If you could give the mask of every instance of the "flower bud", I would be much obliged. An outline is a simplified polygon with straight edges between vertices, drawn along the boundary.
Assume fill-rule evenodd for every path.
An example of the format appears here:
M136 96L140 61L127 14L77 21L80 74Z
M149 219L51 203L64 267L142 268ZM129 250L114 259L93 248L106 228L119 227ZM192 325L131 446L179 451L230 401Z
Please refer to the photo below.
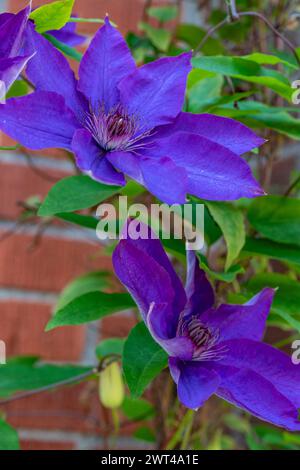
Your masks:
M101 402L106 408L113 409L120 407L123 401L124 397L124 386L121 372L119 364L117 362L113 362L106 367L100 374L99 387L99 397Z

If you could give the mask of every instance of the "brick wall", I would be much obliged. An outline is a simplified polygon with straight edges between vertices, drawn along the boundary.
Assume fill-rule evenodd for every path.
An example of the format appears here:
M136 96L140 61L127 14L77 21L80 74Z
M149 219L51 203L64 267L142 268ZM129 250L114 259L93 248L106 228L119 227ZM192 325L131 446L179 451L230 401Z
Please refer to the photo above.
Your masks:
M39 154L35 153L31 165L23 154L8 152L0 152L0 295L0 338L6 342L8 356L21 355L37 355L48 361L86 363L93 364L95 346L101 337L125 335L133 322L129 316L120 315L91 327L76 327L64 328L45 333L44 328L49 318L54 303L60 290L74 277L93 269L111 269L111 260L106 257L92 234L60 223L53 224L40 238L36 236L39 230L38 220L17 228L14 223L20 212L20 202L33 195L45 196L55 180L74 172L73 168L62 152L50 150ZM94 383L87 383L15 402L4 408L8 421L19 430L23 449L90 449L102 447L110 424L106 413L100 408ZM82 17L103 17L107 11L123 32L135 28L143 12L143 0L76 0L75 12ZM0 9L16 12L25 6L28 1L16 0L7 1L0 0ZM129 437L129 428L125 426L118 445L122 449L135 448L139 445ZM79 31L89 35L96 29L94 25L80 24ZM5 138L3 145L11 145L10 139ZM33 1L34 6L40 5L43 1Z

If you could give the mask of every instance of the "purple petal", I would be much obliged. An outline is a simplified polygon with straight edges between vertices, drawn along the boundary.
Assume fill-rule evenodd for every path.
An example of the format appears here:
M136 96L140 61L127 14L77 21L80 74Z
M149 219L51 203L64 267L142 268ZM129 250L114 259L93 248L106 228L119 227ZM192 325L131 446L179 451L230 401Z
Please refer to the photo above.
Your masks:
M170 370L173 378L177 384L178 397L181 403L187 407L193 409L197 409L202 406L207 399L214 393L215 393L220 383L220 377L216 372L207 368L199 362L183 362L170 357L169 364Z
M20 50L22 46L24 38L24 33L27 23L30 12L30 5L29 5L16 14L6 18L6 22L5 20L0 27L0 57L13 57L19 55Z
M143 178L143 182L150 192L162 201L168 204L184 204L186 201L186 195L188 187L188 178L185 169L176 165L169 157L164 157L159 159L141 158L140 162L140 166Z
M71 150L71 143L74 133L78 127L78 123L72 111L66 107L64 99L59 95L55 93L45 92L37 92L18 98L12 98L7 101L6 104L0 105L0 129L21 144L31 149L35 150L49 148L61 148Z
M15 15L12 13L7 12L0 14L0 29L4 23L9 19L10 19Z
M165 309L164 323L159 334L160 337L166 339L175 337L176 332L178 315L174 315L172 306L174 298L174 292L170 277L167 271L150 256L146 252L139 249L129 241L124 239L119 242L114 252L112 259L115 273L119 279L126 287L136 302L140 310L146 325L147 323L147 315L150 309L151 303L166 304L170 307Z
M162 58L138 68L135 72L122 80L119 85L121 102L130 114L137 116L140 121L142 130L146 131L157 126L170 123L178 114L181 110L183 105L186 85L187 76L191 69L191 53L184 53L179 56Z
M267 344L255 341L243 339L237 340L224 341L222 344L226 350L226 355L220 362L224 365L229 365L241 369L246 368L251 370L264 377L275 386L278 391L292 402L296 408L300 408L300 367L293 364L289 356Z
M194 314L200 314L204 312L212 307L214 303L214 292L211 285L207 279L206 275L204 271L200 269L198 259L194 251L188 249L187 254L187 277L186 284L185 288L188 300L185 310L185 315Z
M263 337L266 325L266 320L270 310L275 290L269 288L265 288L248 302L242 305L222 305L215 310L210 310L206 312L201 316L201 320L208 326L214 328L218 328L220 331L220 340L237 339L244 338L261 341Z
M253 415L259 418L275 425L280 426L293 431L300 430L300 421L298 421L298 411L288 399L276 389L272 383L262 376L251 370L243 369L234 374L229 375L226 380L223 377L220 387L217 392L217 395L240 408L244 409Z
M123 185L127 184L123 174L116 171L106 158L106 154L97 144L88 130L84 129L80 129L75 132L72 142L72 149L76 157L76 164L80 170L90 175L95 180L103 182L107 184Z
M206 138L227 148L236 154L240 155L262 145L266 141L257 135L250 129L234 119L208 114L195 114L182 112L177 117L174 123L157 129L157 135L159 138L169 136L176 132L186 132L199 135Z
M139 221L139 223L147 237L143 239L132 240L128 231L130 220L123 228L122 236L126 238L128 243L146 253L168 272L173 288L175 294L173 306L174 311L178 312L178 316L183 310L187 300L184 288L180 279L177 275L157 235L151 229L151 228Z
M54 37L61 42L72 47L80 45L84 43L87 39L86 37L77 33L76 32L76 23L74 22L68 22L64 27L59 30L52 30L47 32L47 34L49 34Z
M149 330L156 342L160 344L166 351L169 355L175 357L179 358L183 360L191 360L193 356L194 347L192 341L187 337L177 337L165 339L160 336L161 331L165 331L169 328L165 323L167 317L166 312L169 307L167 303L159 304L153 303L150 307L147 317L147 325Z
M20 57L8 58L0 59L0 80L5 83L6 93L10 87L13 83L18 77L28 61L33 56L18 56Z
M107 152L107 158L109 161L115 168L129 176L131 178L142 184L143 184L143 180L141 172L140 164L140 157L130 152L118 151Z
M164 139L153 141L151 148L151 156L158 158L167 154L173 160L175 164L186 169L189 179L189 193L208 200L227 200L238 199L242 197L254 197L265 194L252 175L250 167L243 159L226 148L203 137L193 134L181 132Z
M29 63L27 67L27 75L29 79L35 86L37 90L54 92L63 96L68 107L74 111L79 120L84 116L84 112L83 108L84 104L83 97L76 91L77 82L68 62L66 58L46 39L35 31L33 24L29 23L26 33L27 47L31 50L37 51L35 55Z
M121 79L132 72L136 67L130 51L125 41L119 32L112 26L106 17L105 25L98 30L82 59L79 70L79 88L89 100L95 112L103 103L107 111L119 103L119 94L117 86Z

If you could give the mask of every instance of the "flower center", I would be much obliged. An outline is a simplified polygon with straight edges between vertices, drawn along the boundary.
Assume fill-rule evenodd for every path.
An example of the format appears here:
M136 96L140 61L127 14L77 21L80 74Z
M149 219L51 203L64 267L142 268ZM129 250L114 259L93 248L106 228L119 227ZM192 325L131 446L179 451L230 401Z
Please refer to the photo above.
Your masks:
M116 149L125 150L136 133L138 129L138 125L137 121L133 116L129 116L123 108L119 105L107 112L106 113L103 106L98 113L91 112L87 116L85 122L85 126L89 129L97 143L105 150L118 150Z
M217 344L219 339L219 330L214 330L204 325L197 316L193 315L186 319L184 318L180 321L177 334L180 336L188 336L193 343L194 347L193 360L203 360L201 361L220 360L223 356L224 348L220 347L219 348Z

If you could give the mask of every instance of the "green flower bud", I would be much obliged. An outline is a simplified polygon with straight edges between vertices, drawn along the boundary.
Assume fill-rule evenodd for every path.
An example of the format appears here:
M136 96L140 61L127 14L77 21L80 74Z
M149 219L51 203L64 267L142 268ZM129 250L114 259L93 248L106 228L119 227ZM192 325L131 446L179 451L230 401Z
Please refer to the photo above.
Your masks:
M116 362L112 362L100 373L99 388L99 397L101 402L106 408L113 409L120 407L124 399L124 385L120 368L119 364Z

